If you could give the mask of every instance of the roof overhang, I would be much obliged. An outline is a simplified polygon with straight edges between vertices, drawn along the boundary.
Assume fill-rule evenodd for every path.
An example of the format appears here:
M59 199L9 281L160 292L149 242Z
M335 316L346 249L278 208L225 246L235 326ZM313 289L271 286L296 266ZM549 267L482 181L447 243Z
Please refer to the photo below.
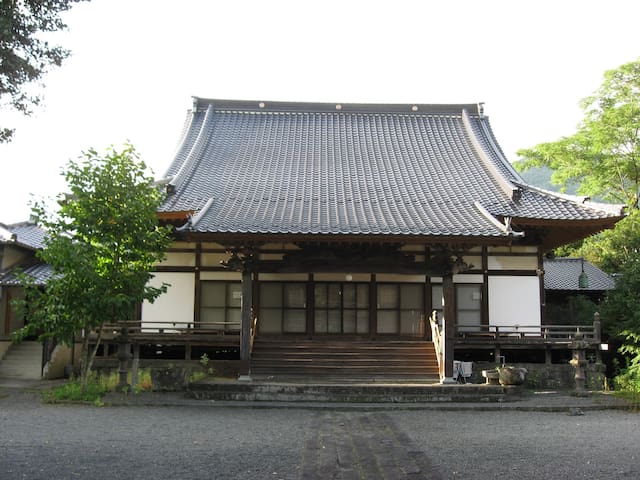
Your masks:
M520 230L524 231L527 237L532 239L537 237L538 241L544 250L551 250L560 246L576 242L607 229L613 228L617 222L621 220L624 216L585 220L565 220L518 218L512 218L512 224L517 226Z

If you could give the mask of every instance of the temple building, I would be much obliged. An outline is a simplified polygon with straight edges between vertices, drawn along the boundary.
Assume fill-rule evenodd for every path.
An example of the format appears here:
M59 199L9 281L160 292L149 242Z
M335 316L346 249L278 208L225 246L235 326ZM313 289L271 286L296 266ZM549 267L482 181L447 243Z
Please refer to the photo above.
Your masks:
M169 291L152 304L142 305L142 326L166 334L179 331L202 332L209 343L237 347L249 375L311 374L325 372L385 373L402 377L422 372L444 382L453 376L453 361L458 350L496 349L496 343L549 346L541 316L544 293L544 254L551 249L612 227L624 214L621 207L548 192L526 184L503 154L480 104L439 105L333 104L218 100L195 98L174 158L161 182L167 194L159 212L160 220L176 227L175 241L164 262L156 268L154 283L169 283ZM374 346L380 361L377 365L349 363L349 352L363 358ZM430 354L413 365L411 347ZM196 353L188 345L185 355L191 358Z

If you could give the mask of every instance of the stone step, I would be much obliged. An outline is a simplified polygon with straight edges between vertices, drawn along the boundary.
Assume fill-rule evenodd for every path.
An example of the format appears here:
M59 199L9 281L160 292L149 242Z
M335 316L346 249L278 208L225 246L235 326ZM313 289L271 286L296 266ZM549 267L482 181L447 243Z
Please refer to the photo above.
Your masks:
M395 403L502 402L515 399L518 391L507 387L484 385L435 385L403 384L399 385L389 384L308 384L286 383L219 383L197 382L189 385L187 396L196 399L225 401L290 402L384 403Z
M38 342L23 342L11 346L2 361L0 361L0 377L30 379L41 379L42 345Z

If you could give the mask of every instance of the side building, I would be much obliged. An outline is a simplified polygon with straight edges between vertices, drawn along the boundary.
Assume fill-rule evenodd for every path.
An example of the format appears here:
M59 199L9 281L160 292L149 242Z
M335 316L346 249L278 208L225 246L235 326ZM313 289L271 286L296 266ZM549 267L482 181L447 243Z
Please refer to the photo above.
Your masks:
M17 273L22 272L32 277L36 284L44 284L51 274L51 268L36 258L36 252L44 246L45 231L34 223L28 221L10 224L0 224L0 360L11 346L11 335L24 326L25 319L12 306L13 299L24 299L24 289Z

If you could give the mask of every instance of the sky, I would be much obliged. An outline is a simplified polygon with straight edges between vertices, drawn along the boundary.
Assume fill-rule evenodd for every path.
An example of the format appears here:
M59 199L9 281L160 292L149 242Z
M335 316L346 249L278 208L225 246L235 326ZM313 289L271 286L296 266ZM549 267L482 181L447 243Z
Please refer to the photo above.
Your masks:
M27 118L0 107L0 125L18 128L11 144L0 144L0 224L28 220L31 200L54 197L66 188L61 172L67 163L92 147L102 154L111 144L117 148L130 141L157 178L162 177L172 158L193 96L227 99L350 103L485 103L485 112L504 152L511 161L517 159L516 151L572 134L583 115L578 103L601 85L604 72L640 58L640 37L637 29L640 7L638 0L482 0L365 1L205 0L94 0L76 5L63 16L70 29L49 38L72 51L72 57L44 77L44 104Z

